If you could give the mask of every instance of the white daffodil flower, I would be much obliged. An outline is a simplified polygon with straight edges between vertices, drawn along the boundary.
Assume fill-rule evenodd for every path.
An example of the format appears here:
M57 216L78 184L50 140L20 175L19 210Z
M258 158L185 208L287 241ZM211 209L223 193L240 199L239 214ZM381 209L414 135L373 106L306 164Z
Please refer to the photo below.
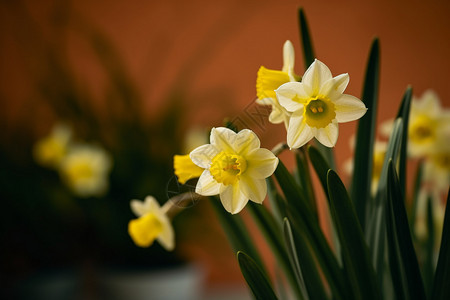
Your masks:
M233 214L239 213L250 200L257 203L262 203L266 196L267 192L267 187L265 179L273 174L278 164L278 158L269 150L260 147L260 141L254 132L247 129L241 130L238 134L227 128L220 127L212 129L210 137L210 143L199 147L193 150L190 154L191 160L199 167L205 169L199 179L196 188L196 193L205 196L210 196L219 194L222 204L227 211Z
M152 245L155 239L167 250L170 251L174 249L175 245L174 230L167 214L166 204L162 208L153 196L146 196L145 201L135 200L131 200L130 205L133 212L138 218L130 221L128 225L128 232L136 245L140 247L148 247Z
M77 195L81 197L100 196L104 195L107 191L109 183L108 182L108 176L112 166L112 160L106 150L96 145L80 144L70 147L67 154L62 160L59 169L60 174L63 180L72 191Z
M334 147L337 141L338 135L338 123L349 122L360 118L366 113L367 109L362 101L354 96L348 95L343 93L349 81L349 74L343 74L333 77L328 67L323 63L316 59L307 70L302 78L302 82L291 82L283 84L275 91L279 102L286 110L292 113L290 117L287 133L287 142L290 148L299 148L315 137L319 142L328 147Z
M274 124L284 123L287 129L289 118L291 113L286 110L285 108L280 105L276 97L275 90L284 83L294 81L298 81L298 76L294 74L295 57L293 45L288 39L284 44L283 49L283 67L281 71L268 69L262 66L260 68L257 75L257 81L256 85L257 93L257 103L263 105L272 105L272 110L269 116L269 121Z
M408 135L409 139L408 150L408 154L413 157L421 157L426 156L434 150L441 128L448 126L450 123L450 111L447 109L442 109L439 98L432 90L427 90L422 96L421 98L413 98L411 106Z

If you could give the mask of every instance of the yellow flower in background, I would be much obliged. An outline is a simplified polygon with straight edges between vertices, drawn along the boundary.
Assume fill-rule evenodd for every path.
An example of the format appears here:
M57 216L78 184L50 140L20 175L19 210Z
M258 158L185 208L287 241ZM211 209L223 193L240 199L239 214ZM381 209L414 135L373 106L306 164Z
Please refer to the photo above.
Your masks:
M150 247L156 239L165 249L169 251L173 250L175 246L174 231L170 221L166 213L164 206L162 208L153 196L146 196L145 201L135 200L131 200L130 205L133 212L138 218L130 221L128 225L128 232L136 245L140 247Z
M287 129L290 113L280 105L276 97L275 90L284 83L294 81L298 81L299 77L294 72L295 57L293 45L288 39L283 46L283 67L281 71L268 69L262 66L260 68L257 75L257 81L256 85L257 95L257 103L263 105L272 105L272 111L269 117L269 121L274 124L284 123Z
M222 204L227 211L233 214L239 213L250 200L257 203L262 203L266 196L267 192L267 187L265 179L273 174L278 164L278 158L269 150L260 147L260 142L255 133L247 129L241 130L238 134L227 128L220 127L212 129L210 137L210 143L197 148L190 153L191 160L198 166L205 169L199 179L196 188L196 193L205 196L211 196L219 194Z
M175 155L174 158L174 168L175 172L174 172L178 179L178 180L181 184L185 184L188 180L199 177L203 173L204 169L199 167L195 164L192 161L189 155L189 154L185 155Z
M107 191L109 183L108 182L108 177L112 164L109 154L103 149L98 146L83 144L70 147L67 154L61 162L59 169L60 174L63 180L70 189L77 195L81 197L98 196L104 195Z
M319 142L328 147L334 147L337 141L338 135L338 123L348 122L359 119L366 113L367 109L362 101L354 96L348 95L343 93L349 81L349 74L343 74L333 77L328 67L320 61L316 59L307 70L304 75L301 82L293 82L285 83L276 90L276 94L279 102L286 110L292 113L290 117L287 133L287 142L290 148L299 148L315 137Z
M36 161L40 164L44 166L53 168L57 168L64 157L66 155L68 146L72 136L72 132L70 127L65 124L60 123L55 125L52 130L50 134L37 142L34 146L33 150L33 154Z
M431 90L427 90L422 96L421 98L413 98L411 106L409 125L408 136L409 137L408 150L409 155L416 157L422 157L432 152L436 144L440 129L449 125L450 123L450 114L449 110L442 110L438 96Z

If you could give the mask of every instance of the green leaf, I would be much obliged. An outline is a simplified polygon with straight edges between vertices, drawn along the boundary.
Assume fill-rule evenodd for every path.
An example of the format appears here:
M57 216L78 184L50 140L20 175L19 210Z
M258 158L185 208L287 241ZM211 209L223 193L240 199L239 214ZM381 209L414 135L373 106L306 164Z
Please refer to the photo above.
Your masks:
M364 235L352 203L348 195L344 185L336 173L332 169L328 173L328 188L332 214L341 243L341 250L343 263L351 286L352 299L381 299L381 295L376 280L374 270L372 266L368 249L365 240Z
M372 256L373 264L379 280L382 280L383 272L383 267L385 255L385 241L386 237L385 216L387 201L388 164L391 159L395 165L396 164L401 142L401 138L403 129L403 123L401 118L398 118L394 123L394 128L389 141L378 185L378 188L374 203L369 204L368 213L369 211L366 227L366 240L368 241Z
M429 294L431 293L432 284L434 273L435 262L434 257L435 233L435 229L433 211L433 201L429 195L427 198L427 228L428 236L425 247L425 257L423 266L424 282L426 293Z
M275 183L272 177L268 177L266 180L268 193L268 197L270 205L271 211L280 227L282 223L285 216L286 216L285 211L285 204L286 200L278 193Z
M296 175L297 181L300 185L303 191L305 191L306 197L309 201L311 207L317 216L317 208L316 201L312 184L311 180L311 176L304 147L302 147L295 152L296 162Z
M317 175L326 195L328 200L329 200L327 184L327 178L328 170L330 170L331 169L329 165L320 152L316 147L310 145L309 147L308 145L308 152L312 165L315 170Z
M402 135L400 152L399 157L399 164L398 168L399 180L402 193L404 196L406 193L406 180L407 175L406 168L407 154L408 136L409 118L411 101L413 92L411 87L407 87L406 91L405 91L399 111L396 118L402 118L403 122L403 127L405 128Z
M255 261L249 256L242 251L238 251L237 256L240 268L243 275L248 285L252 291L256 299L278 299L273 290L266 276Z
M290 261L293 266L296 273L298 285L299 285L302 292L303 299L327 299L325 291L320 275L318 271L319 269L315 262L314 256L304 239L301 233L296 233L296 238L294 238L293 232L289 220L285 217L284 224L284 237ZM303 276L303 272L308 275L305 277ZM299 261L298 257L301 257L301 261Z
M307 210L296 210L293 206L288 206L287 209L288 218L291 224L297 246L303 244L308 245L311 249L311 253L313 253L320 268L331 289L334 299L348 299L349 286L346 280L343 276L342 268L339 265L323 233L320 228L319 224ZM300 243L296 241L300 239Z
M450 236L450 209L449 207L450 191L447 198L442 236L441 241L439 256L434 278L433 287L430 299L441 300L450 299Z
M395 290L402 288L403 292L396 292L404 295L404 299L426 299L425 292L416 255L411 237L408 220L404 203L404 198L393 162L391 159L388 165L388 179L387 192L388 190L387 220L390 225L388 229L393 230L395 233L387 231L391 246L397 248L397 254L401 262L398 264L398 268L401 268L400 276L404 276L403 282L407 285L394 286ZM392 273L392 278L396 275Z
M310 35L308 26L305 14L304 13L302 8L300 8L298 12L299 27L300 33L300 37L303 47L303 53L305 71L314 61L315 57L311 36Z
M273 253L281 267L285 272L287 278L291 284L294 292L298 295L302 294L301 293L296 283L295 273L291 264L285 248L283 242L281 229L274 218L266 208L262 205L251 202L247 204L247 207L250 212L255 220L259 228L265 237L267 242L271 248Z
M372 177L373 157L377 110L379 83L380 51L378 39L375 39L372 44L367 65L364 85L363 89L362 100L368 109L366 113L358 122L358 127L356 136L356 140L354 160L354 167L351 188L351 198L354 202L359 221L364 231L365 228L367 203L371 198L371 187Z
M223 207L220 201L217 197L210 197L210 202L217 215L222 226L227 236L232 247L233 251L237 251L242 250L251 255L261 267L263 271L267 273L262 260L252 240L244 223L239 215L233 215L227 212Z
M288 204L300 211L306 211L313 216L313 210L310 204L307 200L305 196L305 192L299 186L290 172L289 172L281 161L279 161L277 168L274 173L275 177L277 180L286 199ZM315 219L318 221L317 216Z

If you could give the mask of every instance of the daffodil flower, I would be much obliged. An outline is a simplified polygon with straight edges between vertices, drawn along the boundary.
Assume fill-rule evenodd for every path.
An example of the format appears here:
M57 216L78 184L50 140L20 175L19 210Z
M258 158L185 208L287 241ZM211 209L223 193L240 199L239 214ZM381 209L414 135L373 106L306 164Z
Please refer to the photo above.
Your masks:
M328 147L334 147L337 141L338 135L338 123L348 122L361 118L367 110L363 102L357 98L343 93L349 81L349 74L343 74L333 77L328 67L323 63L316 59L307 70L302 78L302 82L293 82L285 83L276 90L276 94L279 102L286 110L292 113L290 117L287 133L287 143L291 149L301 147L314 137L321 143Z
M257 81L256 85L257 95L257 103L263 105L272 105L272 111L269 117L269 121L274 124L278 124L284 122L287 129L290 113L280 105L276 97L275 90L284 83L298 80L299 78L294 72L295 57L293 45L288 39L284 44L283 49L283 67L281 71L268 69L262 66L260 68L257 75Z
M441 107L439 98L433 91L427 90L422 96L421 98L413 98L411 106L409 126L408 137L409 137L408 154L413 157L418 157L425 156L433 151L439 134L439 131L450 123L450 114L449 110L443 110Z
M190 154L191 160L198 166L204 169L198 181L196 188L196 193L206 196L220 195L221 202L226 210L233 214L239 213L250 200L257 203L262 203L266 196L267 192L267 187L265 179L273 174L278 164L278 158L269 150L260 147L260 141L254 132L247 129L241 130L238 134L227 128L220 127L212 129L210 137L210 143L199 147L193 150Z
M192 161L189 155L189 154L185 155L174 155L174 168L175 172L174 172L178 179L178 180L181 184L185 184L188 180L195 178L197 178L203 173L204 169L199 167L195 164Z
M60 174L63 180L72 191L77 195L81 197L100 196L104 195L108 188L108 176L112 165L112 161L108 153L102 148L95 145L80 144L71 146L66 155L61 162L59 169Z
M57 123L53 128L50 134L37 142L33 149L33 154L36 161L41 165L53 168L57 168L66 154L68 146L71 140L72 134L72 129L65 124Z
M138 218L130 221L128 225L128 232L135 244L140 247L148 247L152 245L156 239L165 249L169 251L173 250L175 246L174 231L170 221L166 213L167 213L166 204L162 208L153 196L146 196L145 201L135 200L131 200L130 205L133 212Z

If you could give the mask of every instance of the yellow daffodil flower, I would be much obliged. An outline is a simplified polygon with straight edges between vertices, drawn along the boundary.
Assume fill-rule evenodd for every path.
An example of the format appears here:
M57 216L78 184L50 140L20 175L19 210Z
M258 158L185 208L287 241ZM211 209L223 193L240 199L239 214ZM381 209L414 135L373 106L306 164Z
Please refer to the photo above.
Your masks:
M75 145L69 149L68 153L61 162L59 170L62 178L69 188L77 195L81 197L97 196L101 196L105 194L108 188L108 175L112 165L111 158L105 150L97 146L82 144L84 145Z
M57 168L62 160L66 154L68 145L71 139L72 133L71 129L67 125L63 124L56 124L53 128L50 134L37 142L33 149L33 154L36 161L40 164L44 166L53 168Z
M148 247L152 245L155 239L167 250L169 251L173 250L175 246L174 231L170 221L166 213L167 213L165 206L161 207L154 197L150 196L146 196L145 201L133 200L130 203L131 209L138 218L130 221L128 225L128 232L136 245L140 247Z
M238 134L229 129L221 127L212 129L210 137L210 143L199 147L193 150L190 154L191 160L198 166L205 169L199 179L196 188L196 193L205 196L210 196L219 194L222 204L227 211L233 214L239 213L247 203L250 200L257 203L262 203L266 196L267 192L267 187L265 179L273 174L278 164L278 158L270 151L260 147L260 141L254 132L247 129L241 130Z
M202 173L203 173L204 169L199 167L195 164L192 161L189 155L189 154L185 155L175 155L174 158L174 168L175 172L174 172L178 179L178 180L181 184L185 184L188 180L199 177Z
M408 154L414 157L422 157L432 152L435 146L440 129L450 123L450 114L448 110L443 110L441 107L439 98L433 91L427 90L422 96L421 98L413 98L411 106L408 135L409 135Z
M334 147L337 141L338 135L338 123L348 122L361 118L367 110L363 102L357 98L343 93L349 81L349 74L343 74L333 77L328 67L320 61L316 59L307 70L302 78L302 82L293 82L285 83L276 90L276 94L279 102L286 110L292 113L290 117L287 133L287 143L291 149L301 147L314 137L321 143L328 147Z
M269 117L269 121L274 124L284 123L287 129L290 113L280 105L276 97L275 90L284 83L294 81L298 81L299 77L294 72L295 57L293 45L288 39L284 44L283 49L283 67L281 71L268 69L262 66L260 68L257 75L257 81L256 85L257 95L257 103L263 105L272 105L272 111Z

